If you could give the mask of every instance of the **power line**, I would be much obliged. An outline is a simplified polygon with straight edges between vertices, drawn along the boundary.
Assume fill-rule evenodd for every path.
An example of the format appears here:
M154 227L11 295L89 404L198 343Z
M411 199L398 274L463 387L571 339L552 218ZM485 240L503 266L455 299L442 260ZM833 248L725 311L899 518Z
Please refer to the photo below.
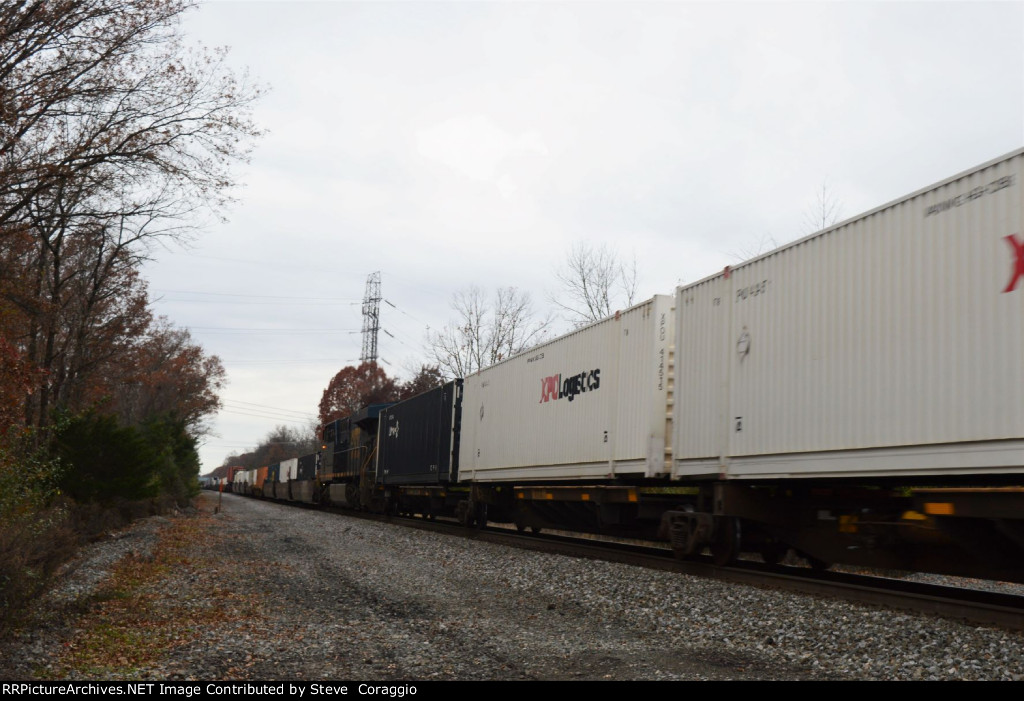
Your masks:
M278 407L234 400L225 401L225 405L244 409L251 407L254 409L265 409L273 412L285 414L294 414L300 417L312 416L313 412L285 409ZM243 405L241 406L234 406L232 405Z
M269 306L323 307L354 306L360 302L342 301L276 301L270 300L250 301L196 299L170 299L162 297L153 301L165 304L191 304L210 305L215 304L219 306L231 305L236 306L251 306L256 305Z
M285 296L281 295L259 295L244 293L225 293L201 291L183 290L153 290L160 293L185 294L224 297L238 297L258 299L304 300L321 301L329 301L344 302L354 304L360 303L358 299L334 297Z
M258 260L216 256L202 255L189 252L183 252L169 251L168 254L172 256L182 255L191 258L196 258L271 267L275 269L279 269L283 267L301 269L305 271L316 270L332 273L336 275L341 274L358 274L353 271L338 271L336 268L311 266L306 262L298 263L290 263L285 260L278 259L272 260Z
M269 419L275 421L280 421L304 425L310 422L308 420L302 420L295 418L280 416L274 416L266 414L256 413L251 413L229 409L221 409L218 413L224 413L244 416L256 418Z
M403 309L397 306L391 302L385 299L384 301L395 309L400 313L422 324L429 329L429 324L426 322L410 314Z
M293 334L307 334L311 333L326 334L356 334L361 332L357 330L333 329L298 329L280 328L276 329L258 328L207 327L188 327L192 331L202 331L206 334L265 334L270 335Z
M287 359L265 360L245 359L247 360L233 360L221 359L225 365L253 365L276 364L320 364L333 363L337 362L337 358L311 358L309 359Z

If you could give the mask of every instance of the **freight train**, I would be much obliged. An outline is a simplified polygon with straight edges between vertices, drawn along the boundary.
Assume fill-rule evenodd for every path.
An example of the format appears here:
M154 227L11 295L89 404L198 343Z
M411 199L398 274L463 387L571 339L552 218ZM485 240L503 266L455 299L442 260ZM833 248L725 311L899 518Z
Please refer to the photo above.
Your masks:
M386 512L455 517L469 527L500 521L524 529L551 528L666 540L681 559L709 550L721 565L753 551L772 564L792 550L818 568L840 563L1024 582L1024 152L1023 148L822 231L644 303L398 404L371 406L322 428L322 449L313 455L234 475L233 489L273 498Z

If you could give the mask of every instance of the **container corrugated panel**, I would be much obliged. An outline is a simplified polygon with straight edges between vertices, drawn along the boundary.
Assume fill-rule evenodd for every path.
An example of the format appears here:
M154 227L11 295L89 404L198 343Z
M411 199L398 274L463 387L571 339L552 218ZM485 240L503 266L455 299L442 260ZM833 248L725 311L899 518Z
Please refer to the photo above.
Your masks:
M316 473L317 454L309 454L311 455L301 456L298 461L297 471L293 479L304 480L311 480L315 477Z
M391 485L418 484L445 484L456 478L458 467L458 444L461 416L463 380L456 380L384 409L380 414L377 462L377 483Z
M298 458L293 458L281 462L279 470L279 481L285 483L297 477L298 471Z
M280 463L275 463L275 464L268 466L266 475L262 485L263 495L272 498L277 496L276 490L279 477Z
M671 296L658 296L623 312L522 353L465 379L459 481L554 480L581 478L606 478L622 475L653 476L667 473L666 418L669 389L669 358L674 319Z
M710 467L705 470L716 471L728 424L725 413L728 404L722 400L729 387L725 369L726 354L722 350L728 346L727 302L730 291L728 282L722 275L680 290L676 300L677 334L674 368L676 400L674 404L673 421L675 440L673 451L676 458L687 458L691 470L699 459Z
M677 290L675 450L677 476L717 474L729 477L849 476L1024 471L1024 151L1019 151L695 284Z

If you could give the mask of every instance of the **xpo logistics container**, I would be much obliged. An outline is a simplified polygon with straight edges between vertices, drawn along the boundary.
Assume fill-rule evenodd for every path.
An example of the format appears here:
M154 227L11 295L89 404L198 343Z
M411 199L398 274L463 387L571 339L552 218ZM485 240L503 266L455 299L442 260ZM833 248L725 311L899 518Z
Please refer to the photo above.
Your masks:
M674 477L681 478L899 477L916 475L997 474L1024 468L1024 149L988 163L677 291L674 434Z
M481 482L587 479L668 476L671 466L668 449L671 438L667 410L670 394L670 372L673 320L671 296L658 296L623 312L536 347L465 378L459 480Z

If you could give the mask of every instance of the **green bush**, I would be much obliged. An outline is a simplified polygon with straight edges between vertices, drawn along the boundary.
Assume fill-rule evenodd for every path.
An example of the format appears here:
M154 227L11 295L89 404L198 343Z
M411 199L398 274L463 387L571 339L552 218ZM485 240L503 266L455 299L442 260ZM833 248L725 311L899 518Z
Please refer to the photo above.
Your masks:
M0 630L4 629L23 608L24 602L39 593L59 566L71 555L77 539L69 525L69 507L57 499L57 484L60 472L60 464L42 450L33 449L34 441L31 433L12 429L0 437Z
M89 412L61 422L55 440L55 452L63 467L60 483L61 490L77 502L96 502L108 504L116 500L143 500L155 497L159 491L158 471L159 455L140 429L120 425L115 417Z
M199 461L195 439L188 435L185 423L172 416L156 417L139 426L121 426L114 416L90 412L77 416L57 415L52 431L41 434L13 429L0 437L0 632L24 609L24 603L42 591L57 568L70 557L78 543L174 505L183 506L198 493Z
M196 445L196 440L187 433L185 423L172 416L163 416L151 420L142 426L143 434L157 457L157 476L160 494L169 499L179 506L183 506L199 493L198 475L200 466Z

